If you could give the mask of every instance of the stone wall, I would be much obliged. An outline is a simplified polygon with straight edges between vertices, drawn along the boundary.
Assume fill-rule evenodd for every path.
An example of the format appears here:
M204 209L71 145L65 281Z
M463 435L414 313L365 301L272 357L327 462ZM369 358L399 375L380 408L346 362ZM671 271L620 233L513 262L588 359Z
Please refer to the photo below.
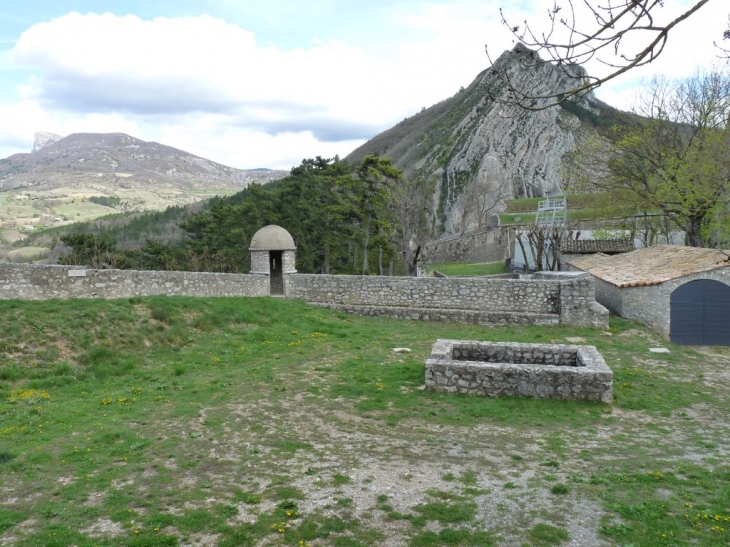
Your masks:
M608 328L608 310L597 301L593 276L584 272L536 272L533 277L538 280L549 280L560 284L560 308L561 324L576 326L593 326L597 328Z
M622 298L621 289L614 285L600 279L594 277L595 283L595 288L596 300L613 313L620 316L623 316L622 307Z
M509 228L488 228L445 238L427 243L424 247L424 253L428 261L436 263L447 262L496 262L504 260L510 256L510 250L509 246L510 236Z
M587 274L527 276L517 279L481 277L459 278L430 278L320 275L296 274L287 277L287 296L343 311L368 315L415 319L442 320L487 323L548 324L607 327L608 312L595 302L592 277Z
M123 270L97 270L74 266L62 266L15 264L0 264L0 299L18 299L33 300L81 298L120 298L155 295L210 296L220 297L268 295L268 276L198 272L145 271Z
M575 367L584 365L578 356L579 346L518 343L492 342L475 342L451 341L446 352L440 350L432 349L432 355L444 356L454 361L463 361L493 363L527 364L542 365L565 366Z
M517 278L498 277L436 278L294 274L285 275L287 297L301 299L318 305L353 313L411 319L509 324L557 324L606 328L608 324L607 311L595 302L592 277L588 274L539 274ZM96 270L75 266L0 264L0 299L113 298L154 295L215 296L263 296L269 294L269 275L263 275L192 272L111 270Z
M425 382L427 389L438 392L467 394L485 396L518 396L607 403L612 403L613 374L595 347L541 344L501 343L449 340L437 340L426 363Z

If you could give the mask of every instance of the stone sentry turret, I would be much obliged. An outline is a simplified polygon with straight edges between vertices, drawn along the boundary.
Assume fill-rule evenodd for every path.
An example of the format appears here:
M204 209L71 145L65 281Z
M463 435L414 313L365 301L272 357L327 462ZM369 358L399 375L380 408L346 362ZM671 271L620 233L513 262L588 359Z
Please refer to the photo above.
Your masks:
M292 237L287 230L277 225L269 225L262 228L255 233L250 243L251 261L251 267L250 274L261 275L267 275L269 279L269 293L273 296L286 296L286 275L296 273L295 265L296 257L296 247Z

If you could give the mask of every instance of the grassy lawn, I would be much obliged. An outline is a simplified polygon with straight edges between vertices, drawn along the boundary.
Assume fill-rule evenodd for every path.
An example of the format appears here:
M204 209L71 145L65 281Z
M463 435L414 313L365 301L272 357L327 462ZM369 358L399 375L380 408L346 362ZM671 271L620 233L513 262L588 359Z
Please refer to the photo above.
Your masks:
M438 271L448 276L462 276L485 275L489 275L507 273L505 261L490 263L434 263L427 266L427 271Z
M567 219L571 221L600 219L633 214L634 210L623 210L613 204L613 199L606 193L598 192L585 194L571 194L566 196L568 204ZM538 203L549 198L543 197L539 198L526 198L510 200L505 200L506 209L503 214L499 214L501 224L521 224L534 222Z
M18 230L14 229L0 228L0 243L11 243L20 239L25 235L21 234Z
M569 194L566 197L569 209L582 208L596 209L605 207L610 198L610 194L603 192L597 192L593 193ZM505 200L506 213L514 213L535 212L540 202L550 198L542 197L536 198L525 198Z
M606 218L611 218L615 213L599 209L580 209L574 210L568 209L566 217L568 221L591 220ZM514 224L523 224L535 222L536 213L522 213L520 214L500 214L500 221L501 225Z
M38 214L40 212L31 206L31 202L27 201L14 201L3 205L3 219L11 219L24 218L26 219L33 218L34 214Z
M32 262L46 258L50 250L46 247L26 246L28 247L21 247L10 250L9 253L13 258L14 261L25 262Z
M0 303L0 544L16 546L320 546L353 547L369 545L447 546L543 546L548 545L727 546L730 541L730 485L728 403L729 348L685 349L665 343L639 325L614 318L608 331L554 327L497 327L405 321L349 316L284 299L151 298ZM616 376L614 406L522 399L493 399L437 394L422 390L425 359L435 338L559 342L577 336L598 347ZM656 345L670 348L671 354L649 353ZM393 353L395 347L410 347L411 353Z
M73 201L66 200L60 205L54 208L53 215L64 216L75 222L89 220L115 212L115 209L87 201L78 199Z

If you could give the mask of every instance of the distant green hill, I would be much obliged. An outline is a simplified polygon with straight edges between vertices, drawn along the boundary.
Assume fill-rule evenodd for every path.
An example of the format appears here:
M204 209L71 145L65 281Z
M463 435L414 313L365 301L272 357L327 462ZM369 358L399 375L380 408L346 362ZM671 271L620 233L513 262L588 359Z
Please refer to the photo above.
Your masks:
M143 141L121 133L78 133L63 137L46 133L38 133L33 152L16 154L0 160L0 245L34 230L92 220L116 212L137 212L190 204L218 195L228 195L239 191L254 182L262 183L286 176L287 172L262 169L242 170L229 167L159 143Z

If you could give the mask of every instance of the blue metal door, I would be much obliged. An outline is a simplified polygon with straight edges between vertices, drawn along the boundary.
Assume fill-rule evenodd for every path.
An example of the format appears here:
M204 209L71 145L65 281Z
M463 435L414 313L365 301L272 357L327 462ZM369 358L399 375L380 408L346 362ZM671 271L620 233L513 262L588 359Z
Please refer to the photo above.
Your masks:
M714 280L697 280L685 284L677 288L670 296L670 338L673 343L684 345L715 345L730 346L730 286Z

